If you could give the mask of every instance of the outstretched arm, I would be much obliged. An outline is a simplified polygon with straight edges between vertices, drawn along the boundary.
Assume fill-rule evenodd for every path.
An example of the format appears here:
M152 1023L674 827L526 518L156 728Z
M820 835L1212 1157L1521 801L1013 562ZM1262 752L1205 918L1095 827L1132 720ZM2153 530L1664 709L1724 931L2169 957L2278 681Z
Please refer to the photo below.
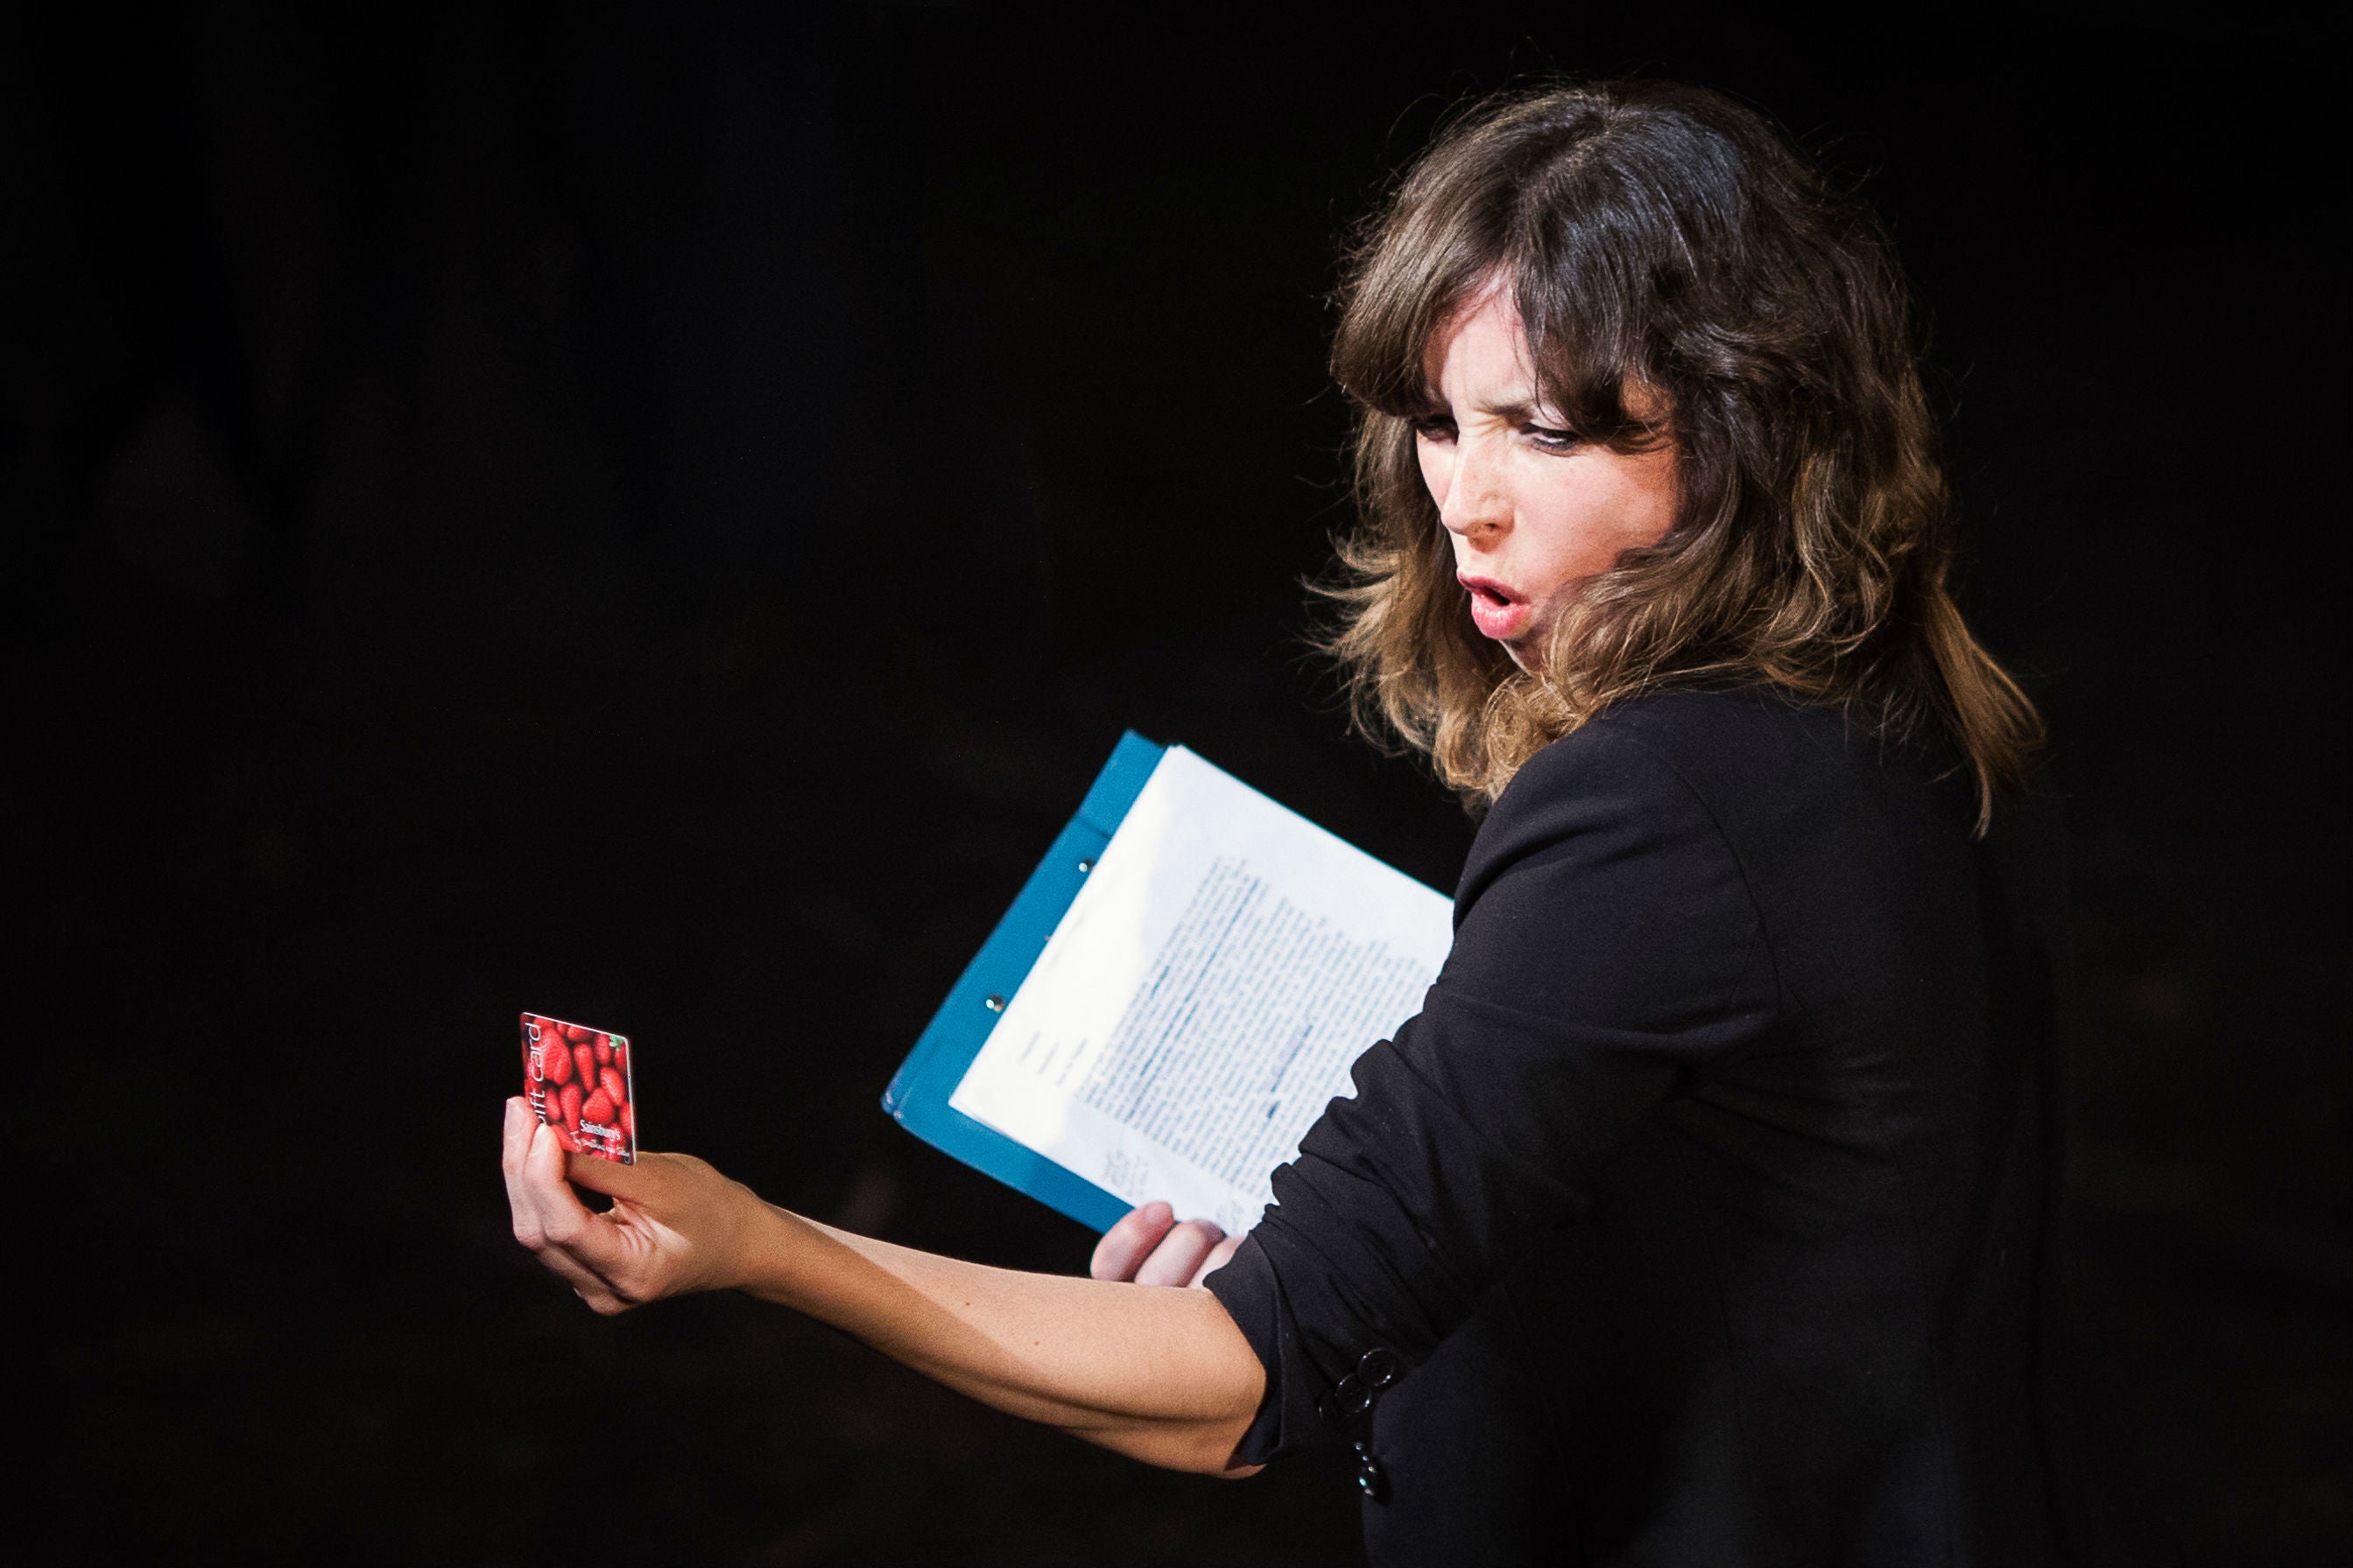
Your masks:
M1008 1413L1051 1425L1113 1450L1162 1467L1211 1474L1237 1473L1229 1460L1260 1405L1264 1373L1250 1346L1218 1300L1205 1290L1018 1272L960 1261L839 1231L776 1207L692 1156L641 1152L635 1166L565 1153L520 1098L507 1101L503 1163L517 1237L601 1313L613 1314L665 1296L733 1288L830 1323L947 1385ZM612 1195L612 1210L597 1215L580 1203L575 1185Z

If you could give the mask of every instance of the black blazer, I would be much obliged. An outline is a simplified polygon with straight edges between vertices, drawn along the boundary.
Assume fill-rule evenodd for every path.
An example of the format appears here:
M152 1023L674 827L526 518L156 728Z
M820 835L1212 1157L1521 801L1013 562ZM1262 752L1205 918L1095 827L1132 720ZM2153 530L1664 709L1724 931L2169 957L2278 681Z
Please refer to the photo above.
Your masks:
M1761 692L1679 690L1626 703L1529 761L1477 834L1457 895L1455 945L1420 1014L1356 1063L1355 1098L1335 1100L1272 1184L1276 1200L1232 1262L1208 1281L1265 1363L1269 1392L1239 1458L1256 1462L1318 1440L1357 1442L1373 1563L2028 1565L2074 1561L2149 1562L2080 1421L2056 1295L2052 1221L2060 1162L2054 986L2063 931L2059 835L2048 806L2006 805L1979 841L1970 779L1941 748L1885 746L1843 715Z

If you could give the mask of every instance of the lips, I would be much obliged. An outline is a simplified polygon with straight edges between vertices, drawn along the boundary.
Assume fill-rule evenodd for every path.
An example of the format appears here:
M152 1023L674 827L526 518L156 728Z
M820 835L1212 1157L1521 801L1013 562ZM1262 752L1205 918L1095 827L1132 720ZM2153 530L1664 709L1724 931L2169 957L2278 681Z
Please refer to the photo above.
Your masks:
M1494 579L1461 573L1457 580L1469 595L1471 615L1479 632L1493 640L1508 641L1524 634L1533 616L1533 607L1525 597Z

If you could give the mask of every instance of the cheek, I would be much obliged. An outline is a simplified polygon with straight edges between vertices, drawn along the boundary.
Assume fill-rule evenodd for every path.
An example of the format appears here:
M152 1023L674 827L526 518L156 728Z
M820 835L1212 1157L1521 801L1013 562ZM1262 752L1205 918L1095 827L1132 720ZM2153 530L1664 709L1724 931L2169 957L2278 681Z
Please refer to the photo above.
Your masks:
M1607 483L1564 488L1546 499L1541 531L1545 540L1540 572L1546 595L1573 595L1584 582L1611 568L1621 551L1654 542L1672 521L1672 497L1656 495L1648 488Z
M1628 541L1609 517L1597 514L1588 506L1556 507L1546 520L1541 573L1546 588L1554 592L1572 591L1583 581L1606 570Z

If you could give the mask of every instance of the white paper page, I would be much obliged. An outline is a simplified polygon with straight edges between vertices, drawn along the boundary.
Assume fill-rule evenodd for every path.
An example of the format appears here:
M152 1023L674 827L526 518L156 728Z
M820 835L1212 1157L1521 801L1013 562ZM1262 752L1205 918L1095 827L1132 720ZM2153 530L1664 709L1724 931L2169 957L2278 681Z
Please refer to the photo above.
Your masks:
M950 1100L950 1105L1133 1203L1166 1198L1182 1217L1212 1217L1231 1235L1250 1229L1271 1195L1269 1181L1332 1097L1352 1092L1347 1070L1360 1053L1416 1013L1451 944L1451 902L1181 749L1170 747Z

